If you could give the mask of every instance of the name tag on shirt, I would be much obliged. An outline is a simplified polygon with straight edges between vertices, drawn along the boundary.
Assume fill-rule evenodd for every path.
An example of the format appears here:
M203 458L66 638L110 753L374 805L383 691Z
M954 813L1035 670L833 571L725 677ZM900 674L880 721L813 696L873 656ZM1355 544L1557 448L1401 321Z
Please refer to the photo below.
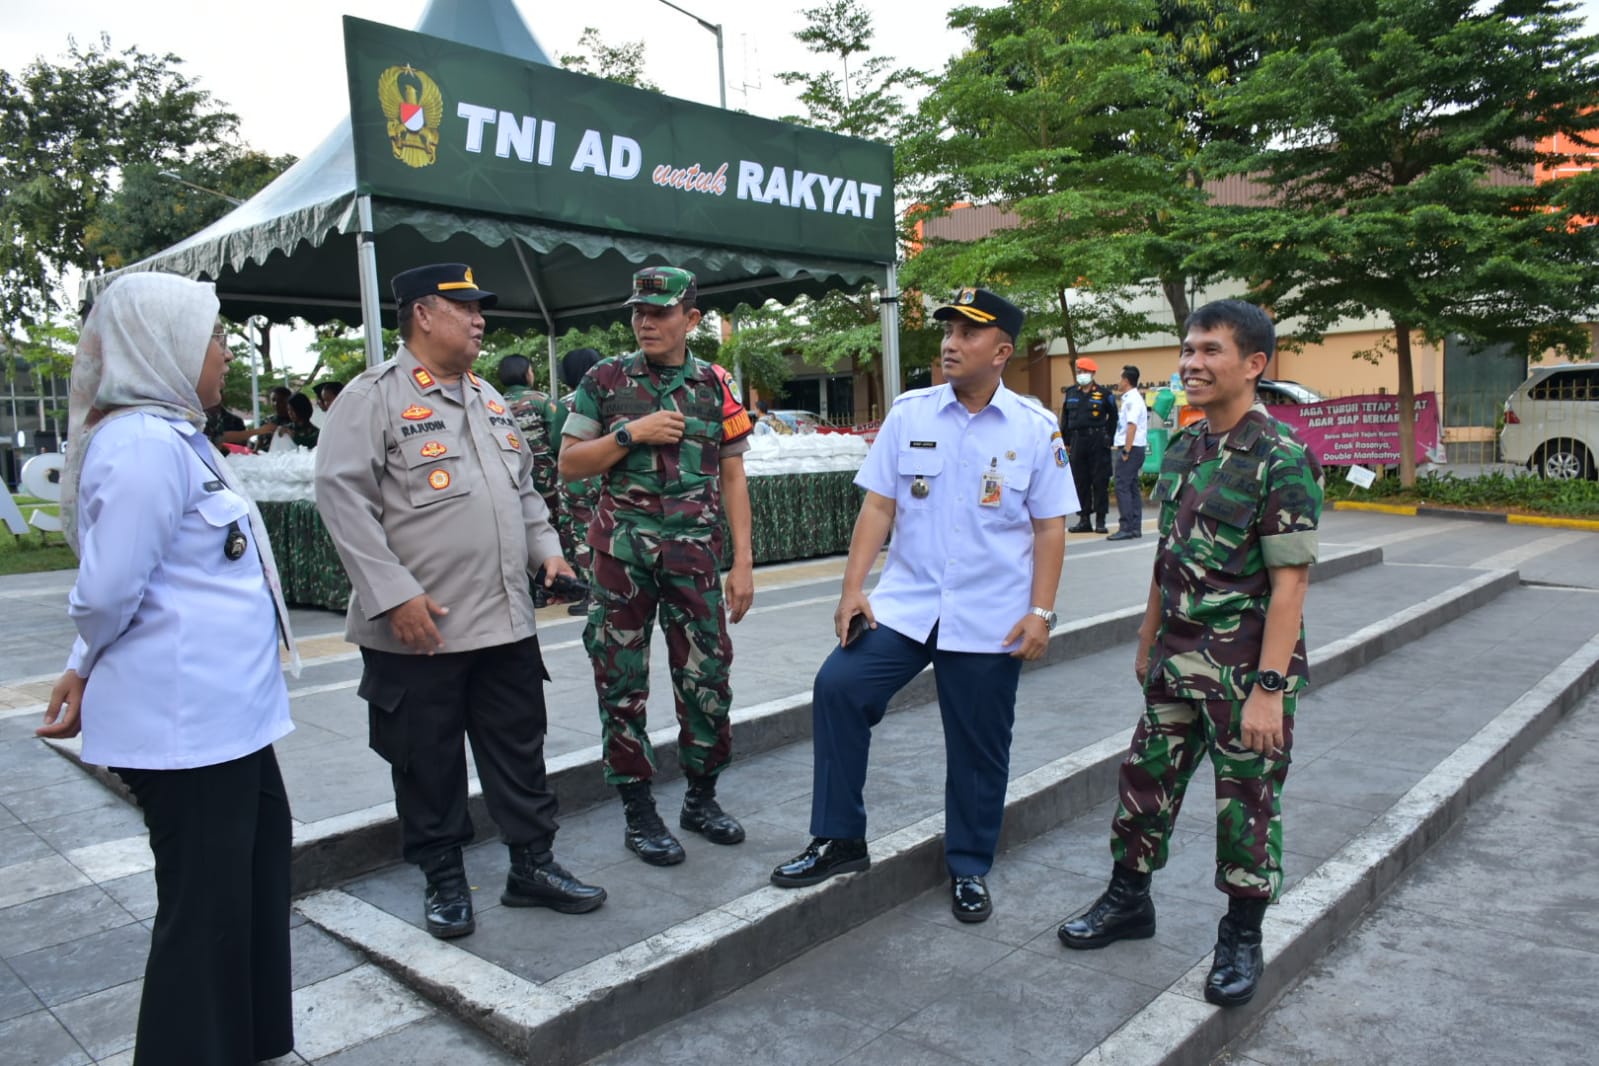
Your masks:
M932 449L937 447L937 441L921 441L913 440L908 443L911 448L924 449Z
M223 490L225 484L220 480L210 480L203 483L202 487L205 492L217 492Z

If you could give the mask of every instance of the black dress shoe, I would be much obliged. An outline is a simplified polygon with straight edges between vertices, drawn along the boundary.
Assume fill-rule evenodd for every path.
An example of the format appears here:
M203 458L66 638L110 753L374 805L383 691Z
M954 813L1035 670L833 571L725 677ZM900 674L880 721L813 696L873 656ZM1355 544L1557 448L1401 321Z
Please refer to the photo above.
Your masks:
M952 878L952 913L957 920L964 923L979 923L987 920L992 912L992 901L984 879L979 876L961 876Z
M1068 528L1067 532L1072 533L1088 533L1092 531L1090 523L1086 520L1080 520L1078 523Z
M1207 1001L1221 1007L1235 1007L1248 1003L1254 995L1264 968L1263 961L1261 922L1266 905L1264 900L1235 900L1227 915L1220 920L1212 967L1207 978L1204 994Z
M1108 528L1102 521L1094 526L1093 532L1100 534L1104 534L1108 533Z
M607 894L603 888L583 883L548 855L534 856L528 848L512 846L511 852L512 861L501 903L509 907L546 907L561 913L575 914L593 911L605 902Z
M814 838L804 851L794 858L774 869L770 878L772 885L786 888L803 887L820 883L837 874L863 871L869 868L870 860L865 840L861 838L843 839Z
M1137 531L1119 531L1108 536L1106 541L1121 541L1141 538L1141 532Z
M470 887L467 882L460 853L458 849L421 866L428 881L424 893L424 911L427 931L436 938L449 939L470 935L476 929Z
M745 839L745 830L737 820L723 811L715 797L715 778L695 778L690 780L680 814L681 828L699 833L712 843L723 845L737 844Z
M1115 865L1109 887L1086 912L1060 925L1057 936L1066 947L1074 949L1097 949L1121 939L1144 939L1154 936L1156 928L1155 908L1149 894L1150 876Z
M584 616L588 615L590 598L586 595L584 597L568 606L567 613L572 616Z

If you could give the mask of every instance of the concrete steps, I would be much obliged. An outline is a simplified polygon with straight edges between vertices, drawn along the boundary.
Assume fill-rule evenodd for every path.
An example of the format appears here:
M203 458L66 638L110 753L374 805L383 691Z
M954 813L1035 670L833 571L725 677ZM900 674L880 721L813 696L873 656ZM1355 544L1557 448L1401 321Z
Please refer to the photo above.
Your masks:
M926 678L878 731L868 794L874 864L871 872L792 893L768 887L765 873L803 845L810 801L809 694L743 711L737 735L745 758L723 777L723 800L750 830L746 844L725 850L688 838L689 863L667 871L645 867L620 849L620 815L611 801L564 819L556 853L575 871L612 891L607 907L581 919L494 906L505 865L504 848L486 843L469 853L469 873L481 889L478 934L449 944L434 941L420 928L419 879L413 869L392 868L300 900L301 913L532 1062L578 1062L667 1025L729 993L751 996L767 973L802 966L818 944L850 945L859 931L942 893L942 742ZM1139 704L1129 665L1138 607L1063 624L1054 637L1049 661L1023 676L1004 844L1013 853L1080 823L1097 827L1093 877L1081 878L1089 900L1104 876L1106 800ZM1320 565L1309 608L1312 668L1317 684L1302 714L1296 755L1307 761L1322 734L1350 744L1362 728L1339 715L1337 729L1321 734L1304 724L1340 690L1353 703L1363 676L1396 663L1386 652L1437 642L1440 627L1481 624L1473 610L1507 595L1524 597L1514 573L1425 566L1376 566L1371 552L1351 552ZM558 768L566 809L598 775L591 758ZM1001 885L1010 854L995 869L1001 914L978 930L999 930L1014 893ZM1047 901L1052 923L1080 904L1065 896ZM1546 669L1557 644L1544 641L1533 660ZM663 811L672 809L680 790L658 788ZM1468 657L1444 674L1485 665ZM1420 706L1413 697L1395 713Z

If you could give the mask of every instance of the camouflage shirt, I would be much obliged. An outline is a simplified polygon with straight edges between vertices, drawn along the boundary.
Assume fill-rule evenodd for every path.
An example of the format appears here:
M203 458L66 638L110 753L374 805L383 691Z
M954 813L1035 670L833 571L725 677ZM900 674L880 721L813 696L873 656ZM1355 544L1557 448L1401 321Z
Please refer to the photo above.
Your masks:
M512 386L505 391L504 396L533 457L533 477L536 491L548 501L557 495L558 489L556 438L551 428L556 418L556 405L545 392L522 386Z
M675 445L637 445L604 475L586 540L592 547L625 561L648 564L661 560L685 570L714 569L721 554L720 462L749 449L750 420L716 367L689 354L683 367L654 366L640 352L604 359L589 370L573 395L562 433L584 441L596 439L635 419L661 409L679 411L686 417L685 437Z
M1206 420L1177 433L1166 452L1152 497L1160 506L1160 535L1153 576L1161 596L1161 621L1151 659L1148 690L1188 698L1243 699L1255 681L1270 596L1269 568L1307 565L1316 561L1322 496L1321 471L1317 461L1287 428L1256 407L1226 433L1210 439ZM1289 691L1299 691L1308 681L1303 622L1288 672Z

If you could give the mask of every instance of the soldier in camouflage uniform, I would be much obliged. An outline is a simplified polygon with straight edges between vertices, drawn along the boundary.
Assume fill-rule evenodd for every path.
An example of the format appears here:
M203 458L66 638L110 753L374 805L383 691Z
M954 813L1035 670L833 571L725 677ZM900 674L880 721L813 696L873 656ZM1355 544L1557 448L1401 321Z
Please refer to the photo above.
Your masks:
M594 505L601 483L601 478L588 478L572 481L562 481L559 488L560 508L556 513L556 526L569 561L585 584L592 584L593 552L587 541L587 533L594 516ZM555 407L555 416L552 424L551 439L559 443L564 437L564 424L577 388L584 376L600 359L599 352L591 348L579 348L565 354L561 359L560 374L567 393ZM568 608L568 614L587 615L589 599L585 597Z
M533 478L535 489L546 504L553 525L559 529L559 484L555 443L559 438L551 431L557 416L555 403L548 394L536 388L532 362L524 355L508 355L499 362L497 374L511 416L516 422L529 448L533 461ZM533 590L535 608L543 608L549 604L549 593L536 583Z
M1165 456L1153 497L1160 506L1160 541L1135 664L1147 703L1121 770L1111 849L1114 863L1110 887L1084 914L1063 924L1057 934L1067 947L1087 949L1155 934L1155 913L1149 894L1151 875L1166 863L1170 836L1188 783L1202 755L1210 755L1217 799L1217 887L1229 897L1204 995L1218 1006L1237 1006L1252 998L1262 969L1261 921L1282 883L1280 793L1289 768L1296 698L1308 682L1302 611L1309 566L1316 560L1322 495L1320 467L1299 441L1254 401L1255 385L1276 346L1272 322L1258 307L1239 301L1221 301L1198 308L1187 321L1179 367L1190 398L1208 417L1177 435Z
M686 335L699 322L694 275L685 270L667 267L642 269L633 277L632 325L641 350L599 362L579 384L564 425L559 471L565 480L604 475L587 541L594 550L592 604L584 639L594 667L602 727L606 779L621 791L627 822L625 845L651 865L681 863L685 851L659 819L649 789L655 761L647 733L648 651L657 606L667 642L680 729L678 758L690 782L679 823L718 844L736 844L744 838L743 828L715 800L715 779L730 757L731 647L724 619L719 569L723 546L720 525L723 503L734 543L727 593L733 623L740 620L754 599L750 507L742 461L752 425L716 367L687 354Z

